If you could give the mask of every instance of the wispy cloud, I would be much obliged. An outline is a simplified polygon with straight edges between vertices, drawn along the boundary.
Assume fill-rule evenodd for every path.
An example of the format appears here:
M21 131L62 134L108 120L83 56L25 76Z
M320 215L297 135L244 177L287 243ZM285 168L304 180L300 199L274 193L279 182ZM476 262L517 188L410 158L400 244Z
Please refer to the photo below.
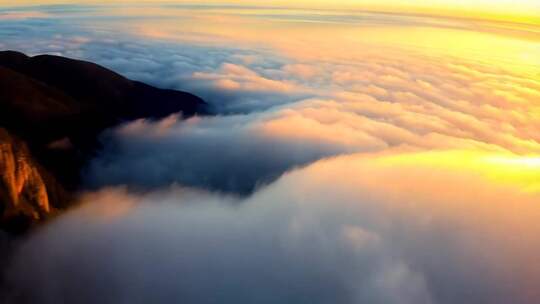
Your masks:
M39 11L21 11L23 12L15 11L8 11L6 12L0 12L0 20L23 20L41 18L46 18L50 17L50 15L46 13Z

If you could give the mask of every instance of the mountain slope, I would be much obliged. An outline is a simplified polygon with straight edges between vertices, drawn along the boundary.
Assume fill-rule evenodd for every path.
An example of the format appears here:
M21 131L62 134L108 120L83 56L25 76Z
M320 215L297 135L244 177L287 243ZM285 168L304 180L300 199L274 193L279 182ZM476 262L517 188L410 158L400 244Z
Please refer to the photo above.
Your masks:
M93 63L56 56L44 55L29 57L21 53L10 51L0 52L0 78L3 86L0 92L0 110L4 110L7 102L11 101L11 109L30 118L22 121L15 121L9 117L0 117L0 123L10 123L12 128L26 130L29 125L40 127L45 124L55 123L63 127L70 125L73 137L78 131L87 135L123 120L142 118L159 118L181 111L185 117L204 112L204 100L185 92L159 89L136 81L132 81L112 71ZM33 137L46 135L38 132L27 132L26 136ZM47 130L47 135L60 136ZM15 119L21 119L18 114ZM9 87L16 89L10 91Z
M0 53L0 229L8 229L14 219L30 222L42 220L55 208L62 208L69 204L69 196L65 192L76 191L80 185L80 170L99 147L98 135L105 129L124 121L140 118L160 118L180 111L184 117L205 113L205 102L200 98L185 92L155 88L140 82L130 80L110 70L89 62L48 55L30 57L18 52L6 51Z

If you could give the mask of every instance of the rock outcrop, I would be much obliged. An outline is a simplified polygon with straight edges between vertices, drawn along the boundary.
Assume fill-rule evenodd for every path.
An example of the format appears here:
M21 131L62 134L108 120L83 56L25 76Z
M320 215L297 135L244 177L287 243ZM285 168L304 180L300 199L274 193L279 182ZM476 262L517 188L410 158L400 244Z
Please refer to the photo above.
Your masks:
M0 128L0 225L10 232L20 232L26 229L34 223L43 220L52 214L55 207L50 203L53 201L68 200L68 195L52 176L35 161L27 145L22 141L9 133L6 129Z
M38 219L43 215L50 212L50 206L45 183L40 173L31 156L27 146L23 143L15 139L4 129L0 129L0 196L5 203L4 205L3 216L11 216L19 212L24 213Z

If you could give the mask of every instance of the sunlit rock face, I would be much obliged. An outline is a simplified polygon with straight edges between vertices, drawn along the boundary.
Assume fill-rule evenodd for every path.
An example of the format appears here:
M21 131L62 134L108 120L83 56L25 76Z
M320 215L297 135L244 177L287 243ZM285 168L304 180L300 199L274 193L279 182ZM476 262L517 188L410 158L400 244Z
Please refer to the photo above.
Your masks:
M58 187L49 175L37 165L33 159L26 144L11 135L4 129L0 128L0 196L1 224L8 226L12 229L25 229L19 225L25 226L31 222L45 218L52 211L50 196L57 197L62 194L57 192L53 194Z
M1 173L0 173L3 191L2 196L7 208L4 212L8 217L10 213L20 211L25 212L30 212L34 217L39 218L40 214L50 212L50 207L45 184L38 170L30 156L26 145L18 141L11 136L4 129L0 129L0 163Z

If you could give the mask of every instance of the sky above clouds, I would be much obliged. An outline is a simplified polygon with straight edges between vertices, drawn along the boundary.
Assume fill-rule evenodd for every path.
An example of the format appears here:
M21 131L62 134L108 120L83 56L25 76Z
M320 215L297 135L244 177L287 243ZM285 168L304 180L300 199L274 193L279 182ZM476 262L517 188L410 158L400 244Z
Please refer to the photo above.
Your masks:
M208 101L215 116L183 119L179 113L160 121L132 121L102 133L103 149L83 173L90 192L80 198L82 205L26 241L6 276L12 289L3 297L18 304L20 294L35 302L124 303L173 302L183 299L190 303L305 303L538 303L540 276L538 233L540 184L540 30L535 25L400 14L383 14L345 10L314 10L167 4L147 6L74 5L8 8L0 13L0 49L15 49L33 55L46 53L93 61L131 78L161 87L191 91Z

